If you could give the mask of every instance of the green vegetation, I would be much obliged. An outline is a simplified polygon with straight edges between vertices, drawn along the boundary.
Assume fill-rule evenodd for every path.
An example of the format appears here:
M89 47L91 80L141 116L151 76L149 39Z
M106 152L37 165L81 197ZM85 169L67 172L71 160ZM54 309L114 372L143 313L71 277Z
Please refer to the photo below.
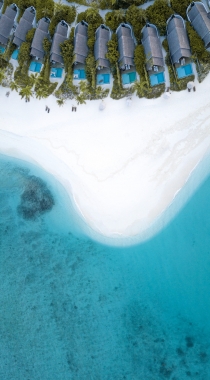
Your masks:
M44 17L48 17L50 19L53 17L54 13L54 1L52 0L44 0L46 1L40 0L36 0L36 19L37 21Z
M30 55L30 43L28 42L23 42L21 45L18 56L18 61L19 65L15 71L14 76L14 78L17 83L20 87L24 87L28 85L30 83L30 79L28 75L28 72L31 58Z
M180 14L184 19L188 18L186 16L186 10L188 6L192 1L193 0L171 0L171 6L173 9L175 13Z
M87 42L89 50L86 60L85 68L87 80L89 84L89 88L90 94L94 97L96 96L95 92L96 86L96 64L94 54L95 33L97 28L104 22L103 18L100 15L98 9L92 7L83 12L83 20L87 22L88 24L88 42Z
M115 31L119 25L121 23L126 22L125 13L126 12L122 9L121 9L106 13L105 18L105 24L113 31Z
M166 33L166 22L171 15L173 14L173 10L168 5L168 0L155 0L154 4L146 9L146 14L149 21L157 26L159 30L161 35L165 35Z
M49 31L52 37L54 35L55 29L57 25L60 21L64 20L69 24L70 24L75 20L76 14L76 9L73 5L72 7L64 5L61 5L55 12L55 13L51 19L51 22L49 27Z
M196 67L199 81L202 82L203 80L208 74L210 70L210 54L205 48L204 43L197 33L192 27L188 21L186 24L189 39L192 53L193 55L192 57L195 63L196 63Z
M54 92L56 88L58 83L57 82L53 83L51 83L49 79L50 75L50 63L49 59L50 43L48 39L47 38L43 40L43 45L45 52L44 62L43 67L39 76L38 77L34 76L34 78L31 74L30 78L33 82L34 88L36 95L37 98L46 98Z
M64 63L65 72L66 72L64 81L63 82L59 88L55 93L55 95L59 100L72 99L78 95L78 87L73 85L73 52L74 28L72 28L70 34L69 39L64 42L61 46L61 52L63 57Z
M140 43L141 39L141 31L144 26L146 22L146 11L142 9L140 9L136 6L134 5L132 5L127 9L126 14L126 22L128 22L132 25L134 33L135 36L138 43Z

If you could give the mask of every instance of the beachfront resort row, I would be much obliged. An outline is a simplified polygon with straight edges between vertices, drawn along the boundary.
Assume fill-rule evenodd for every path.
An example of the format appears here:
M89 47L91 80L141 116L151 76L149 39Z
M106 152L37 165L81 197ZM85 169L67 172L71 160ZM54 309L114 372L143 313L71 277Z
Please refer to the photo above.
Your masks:
M46 17L39 20L36 26L36 9L32 6L26 9L17 25L18 8L14 3L6 8L5 13L1 15L0 22L0 53L4 52L9 41L13 41L17 48L12 55L12 59L17 59L21 44L26 40L26 36L29 30L36 27L36 30L32 41L30 53L32 58L29 70L32 72L40 72L42 66L45 53L43 46L43 40L47 37L50 41L49 28L50 20ZM180 15L174 14L167 21L167 38L169 49L171 62L178 79L192 75L193 71L191 57L192 56L184 19ZM165 65L163 51L158 31L156 26L147 22L142 31L142 37L141 41L144 48L146 59L146 69L152 87L165 82ZM137 75L134 62L134 53L136 42L131 25L125 23L121 23L116 31L118 42L119 58L118 62L123 86L128 86L136 81ZM108 50L107 44L111 37L112 32L107 26L102 24L96 31L96 38L94 48L94 53L97 70L97 85L105 86L110 84L110 63L106 56ZM88 35L88 25L85 21L81 21L76 25L74 35L74 42L73 79L77 81L86 79L85 67L85 63L88 52L88 47L87 43ZM64 73L64 63L60 48L60 44L64 42L68 38L70 31L70 27L63 19L57 26L52 41L50 53L51 70L50 74L51 78L62 78ZM187 17L198 34L204 42L206 48L210 48L210 14L203 3L199 1L196 1L191 3L187 9Z

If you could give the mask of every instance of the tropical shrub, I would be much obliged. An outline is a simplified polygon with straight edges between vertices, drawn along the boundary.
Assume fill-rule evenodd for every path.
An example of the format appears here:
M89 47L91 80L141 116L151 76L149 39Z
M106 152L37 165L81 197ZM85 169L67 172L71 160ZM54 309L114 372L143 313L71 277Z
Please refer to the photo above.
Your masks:
M205 48L204 42L190 24L189 22L186 22L186 26L189 39L191 48L192 54L196 56L199 60L204 61L209 60L210 58L210 54Z
M40 0L36 0L36 19L37 21L44 17L48 17L50 20L53 16L54 12L54 1L52 0L44 0L46 1Z
M26 36L26 42L29 42L31 45L36 29L37 28L33 28L29 30Z
M161 35L165 35L166 33L166 22L168 19L173 13L173 12L172 8L168 6L168 0L155 0L154 4L150 6L146 9L146 14L149 21L157 26L159 30Z
M125 12L123 9L119 9L111 12L106 13L105 18L105 24L113 31L115 31L119 25L121 23L126 22Z
M135 37L139 43L141 39L141 31L144 26L146 22L146 11L142 9L140 9L136 6L134 5L132 5L127 9L126 14L126 22L128 22L132 25Z
M49 27L49 31L52 37L54 35L55 29L57 25L60 21L64 20L69 24L70 24L75 20L76 14L76 9L74 6L70 7L71 6L62 5L59 9L54 15L51 20L50 26Z
M186 16L186 10L188 6L192 1L190 0L171 0L171 6L173 9L175 13L180 14L184 19L188 18Z

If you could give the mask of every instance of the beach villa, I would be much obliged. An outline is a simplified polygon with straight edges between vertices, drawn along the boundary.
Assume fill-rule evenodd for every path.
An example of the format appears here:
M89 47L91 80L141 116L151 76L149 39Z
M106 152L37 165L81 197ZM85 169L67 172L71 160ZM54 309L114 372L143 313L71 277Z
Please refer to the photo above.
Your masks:
M3 13L0 19L0 44L4 46L0 47L0 51L2 52L5 50L5 46L7 45L9 38L11 34L14 29L15 25L15 21L17 14L18 9L16 5L14 4L11 5L6 8L6 10L4 14Z
M167 21L167 39L169 47L171 61L176 71L176 74L179 79L192 75L193 71L191 61L191 51L184 20L180 15L173 14Z
M77 24L75 28L74 41L74 52L73 63L76 67L74 68L73 75L73 79L79 81L77 80L82 80L86 79L85 66L86 56L87 58L88 52L87 38L88 25L85 21L81 21L81 22Z
M121 73L122 82L123 86L132 84L136 79L136 72L134 62L134 53L135 45L133 33L131 26L129 24L121 23L117 29L116 32L118 40L118 48L120 56L119 60L118 60Z
M45 52L43 46L43 40L46 38L50 39L49 38L49 33L48 31L50 22L49 18L43 17L45 18L40 19L33 38L31 46L31 56L35 58L37 60L41 60L44 58Z
M158 33L157 27L153 24L147 23L142 30L142 45L143 45L146 58L146 69L148 73L151 85L152 86L164 83L165 82L164 71L165 70L164 61L161 42Z
M22 43L26 41L26 36L29 30L33 28L33 24L35 20L35 9L33 6L29 6L24 12L22 17L21 18L16 30L15 31L13 42L17 47L20 47Z
M109 28L103 24L101 25L100 25L96 31L96 39L94 47L94 54L96 62L97 72L97 85L105 85L110 84L110 63L108 59L107 60L106 55L108 51L107 43L108 43L111 37L111 33Z
M61 53L60 44L61 44L67 39L68 33L68 24L63 20L61 21L60 21L56 28L53 38L52 44L50 52L50 61L53 66L51 70L51 75L50 73L51 78L61 78L62 76L64 63L63 58Z
M187 9L187 16L193 27L204 42L206 48L210 48L210 15L205 6L202 2L195 1L190 4Z
M50 20L45 17L38 21L39 22L34 35L31 46L31 50L30 55L36 60L31 62L29 70L33 72L40 72L41 70L43 60L45 53L43 46L43 42L44 38L48 38L49 40L49 32L48 32Z

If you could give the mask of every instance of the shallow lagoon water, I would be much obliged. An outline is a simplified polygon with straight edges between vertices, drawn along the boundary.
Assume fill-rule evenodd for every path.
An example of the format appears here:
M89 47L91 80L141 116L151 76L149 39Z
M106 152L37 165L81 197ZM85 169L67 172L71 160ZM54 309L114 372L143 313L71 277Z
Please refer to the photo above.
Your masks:
M0 164L0 346L0 379L9 380L71 380L149 380L170 379L177 380L194 379L205 380L210 378L210 275L210 205L209 201L210 177L206 179L172 220L156 235L143 243L129 247L106 246L90 239L84 233L86 227L71 207L61 187L46 174L31 165L27 165L20 161L1 157ZM42 190L52 195L54 204L51 210L36 213L32 218L25 219L20 212L21 196L31 183L32 175L45 181Z

